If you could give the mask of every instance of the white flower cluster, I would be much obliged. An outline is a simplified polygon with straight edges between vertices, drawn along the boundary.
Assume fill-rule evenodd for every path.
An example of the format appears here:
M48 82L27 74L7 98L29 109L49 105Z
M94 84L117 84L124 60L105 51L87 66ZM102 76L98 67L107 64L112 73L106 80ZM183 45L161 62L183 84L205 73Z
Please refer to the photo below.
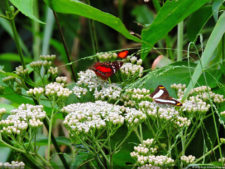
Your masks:
M221 112L220 111L220 115L225 117L225 111Z
M78 86L74 86L73 89L72 89L74 94L79 98L82 96L80 95L86 95L88 91L86 88L83 88Z
M143 88L142 89L138 88L135 88L131 89L126 89L124 93L121 97L121 101L123 101L125 106L129 106L134 107L135 105L141 101L146 100L151 100L150 94L150 90Z
M114 105L103 101L97 101L93 103L91 102L83 103L71 104L63 108L62 111L65 112L69 113L65 118L64 123L67 128L68 128L71 135L76 135L81 133L86 134L92 131L93 133L97 129L105 128L108 123L118 126L122 125L124 122L124 118L122 114L123 114L124 108L121 106ZM109 126L112 127L112 125Z
M184 156L186 155L182 156L181 157L181 161L185 163L186 164L190 164L194 162L196 158L196 157L192 155Z
M221 162L225 163L225 157L221 157L223 158L219 158L218 161Z
M113 59L116 59L117 57L117 53L111 52L100 52L96 54L98 59L102 61L109 61Z
M154 143L154 140L152 139L146 139L148 140L144 140L142 144L138 144L140 145L134 147L134 151L130 153L131 157L135 158L137 161L138 165L139 165L144 168L150 167L151 169L152 165L154 167L158 167L173 166L174 164L174 160L171 158L166 156L160 155L155 155L157 152L157 147Z
M146 114L145 114L141 111L136 109L127 107L126 110L125 119L128 125L128 126L132 126L140 123L146 119Z
M58 68L56 67L52 67L52 66L48 69L48 73L52 75L57 75L58 73Z
M57 83L66 84L67 80L67 77L63 76L58 76L56 79L56 81Z
M0 108L0 117L4 114L6 113L6 109L4 108Z
M140 110L141 110L147 114L152 117L163 119L164 119L171 122L177 126L180 127L189 126L191 122L190 121L188 118L180 116L178 111L176 110L174 106L166 106L147 101L142 101L139 105Z
M52 65L52 62L51 61L43 60L45 61L41 60L36 60L38 61L34 61L30 63L30 66L33 68L39 68L43 66L45 67L48 66Z
M13 133L15 134L19 134L23 131L27 131L25 130L29 127L38 127L43 125L43 124L42 120L46 117L46 113L43 109L43 106L41 105L36 105L36 106L28 104L23 104L18 107L18 109L11 110L12 115L9 115L5 120L1 120L0 123L0 128L1 128L0 132L9 134Z
M190 94L198 93L207 92L211 91L211 88L207 86L201 86L199 87L193 88L190 92L189 94L192 95Z
M56 55L40 55L40 58L41 60L52 61L56 58Z
M122 88L117 85L116 83L111 83L113 84L107 84L104 86L99 90L95 89L94 94L96 100L100 99L101 100L116 100L120 98L120 93L121 95Z
M29 89L27 92L28 95L35 95L39 96L44 93L44 89L42 87L38 87L38 88Z
M139 76L137 77L142 77L143 73L143 69L145 69L140 65L129 63L124 63L122 67L120 69L121 73L129 77L131 77L135 75Z
M62 97L67 97L73 92L68 89L69 88L64 88L62 84L56 82L52 82L54 83L51 83L45 86L45 94L50 97L55 97L53 96Z
M127 57L127 61L133 63L131 64L141 65L142 63L142 59L138 59L136 56L131 56L131 55Z
M161 167L154 166L151 164L146 164L137 168L140 169L161 169Z
M182 97L183 97L185 88L186 88L186 85L184 84L173 84L172 83L171 88L175 88L173 89L177 90L177 95L180 100Z
M1 163L0 161L0 168L3 169L24 169L25 168L25 164L23 162L15 161L10 162L12 163L7 162Z
M107 82L97 77L94 71L89 69L85 71L80 71L78 74L78 78L77 85L81 87L86 87L90 90L88 91L94 91L95 89L100 87L106 85Z
M16 72L15 73L20 76L24 75L28 73L28 69L26 67L24 70L23 66L19 66L17 67L16 68Z
M188 98L189 99L184 102L182 107L180 108L184 111L191 113L195 112L204 114L205 113L209 110L210 106L210 104L208 104L198 97L194 96L192 96Z
M139 158L137 157L140 155L146 155L153 154L157 153L157 147L152 143L154 143L154 139L146 139L148 140L144 140L142 144L138 144L140 145L134 147L134 151L130 153L131 157Z
M4 82L13 81L15 80L15 77L13 76L9 76L2 78L3 83Z

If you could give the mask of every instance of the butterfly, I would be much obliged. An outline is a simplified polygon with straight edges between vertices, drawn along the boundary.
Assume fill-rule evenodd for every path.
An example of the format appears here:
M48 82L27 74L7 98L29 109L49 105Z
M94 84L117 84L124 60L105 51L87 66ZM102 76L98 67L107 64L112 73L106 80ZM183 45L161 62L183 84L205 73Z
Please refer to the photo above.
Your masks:
M117 57L121 59L124 59L128 56L129 52L128 50L123 50L125 51L122 51L118 53L117 52Z
M154 92L149 95L153 98L153 99L155 102L163 104L169 104L177 106L182 106L182 103L169 96L169 94L165 87L163 85L159 85L155 90Z
M123 62L115 61L113 62L106 62L100 63L102 62L97 62L92 66L91 70L93 70L97 76L101 77L104 80L108 79L110 77L116 73L120 68L123 64Z

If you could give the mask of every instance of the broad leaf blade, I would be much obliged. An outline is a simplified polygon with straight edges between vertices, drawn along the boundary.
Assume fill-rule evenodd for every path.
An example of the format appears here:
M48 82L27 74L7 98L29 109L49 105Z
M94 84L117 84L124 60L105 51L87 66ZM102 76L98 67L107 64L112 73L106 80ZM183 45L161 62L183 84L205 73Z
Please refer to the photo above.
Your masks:
M44 22L40 21L34 14L34 9L33 11L34 5L34 0L10 0L11 3L20 11L26 16L37 22L44 24Z
M211 7L209 6L205 7L204 7L194 13L190 18L190 19L187 24L187 35L191 42L195 41L199 33L207 22L208 20L212 15Z
M213 53L217 47L219 43L225 32L225 11L220 17L215 26L208 40L204 51L201 57L200 61L196 67L194 72L192 76L192 80L189 83L186 91L185 91L183 99L185 99L188 95L189 91L194 87L198 80L204 69L208 64L210 60L210 59L213 55Z
M127 38L134 41L139 42L141 42L142 41L138 38L130 34L130 33L126 28L120 19L108 13L102 11L86 4L76 0L45 0L45 1L48 5L51 8L55 11L60 13L69 14L73 14L78 15L97 21L102 23L110 27L123 35Z
M181 21L194 12L206 3L210 1L208 0L195 1L191 0L182 0L174 1L176 0L172 1L167 1L164 5L160 10L157 16L151 25L142 31L142 39L143 41L148 43L149 44L144 43L142 46L142 50L143 49L149 48L149 52L151 49L157 41L164 37L169 31ZM147 52L143 52L145 53L142 53L142 59L143 59L147 56Z

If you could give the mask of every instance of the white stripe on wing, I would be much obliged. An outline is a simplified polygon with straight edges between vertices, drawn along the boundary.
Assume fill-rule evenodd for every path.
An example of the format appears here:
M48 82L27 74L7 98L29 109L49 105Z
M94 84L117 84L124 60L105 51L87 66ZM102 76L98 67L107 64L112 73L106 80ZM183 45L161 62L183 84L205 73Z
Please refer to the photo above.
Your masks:
M154 99L154 100L159 102L166 103L176 104L176 101L172 100L158 99Z
M165 92L163 90L159 90L153 97L153 99L158 98L161 96L163 96L161 95Z

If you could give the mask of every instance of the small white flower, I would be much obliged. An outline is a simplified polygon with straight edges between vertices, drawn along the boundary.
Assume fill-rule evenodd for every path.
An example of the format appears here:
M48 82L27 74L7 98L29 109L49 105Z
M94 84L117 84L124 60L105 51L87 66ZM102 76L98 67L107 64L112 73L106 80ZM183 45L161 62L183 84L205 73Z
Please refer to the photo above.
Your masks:
M54 82L52 83L51 83L45 86L45 94L50 97L52 96L63 97L67 97L73 92L68 89L63 87L63 85L59 83L55 82Z
M58 73L58 68L56 67L52 67L52 66L48 69L48 73L52 75L57 75Z
M40 59L46 61L44 60L49 61L53 61L56 57L56 55L40 55Z
M143 68L142 66L130 63L124 63L122 67L120 69L121 73L129 77L131 76L138 75L136 76L141 77L143 74Z
M190 164L194 162L196 158L194 158L196 157L191 155L187 156L183 155L185 156L181 156L181 161L187 164Z
M16 67L16 74L20 76L22 76L28 73L28 69L26 67L24 70L23 66L20 66Z

